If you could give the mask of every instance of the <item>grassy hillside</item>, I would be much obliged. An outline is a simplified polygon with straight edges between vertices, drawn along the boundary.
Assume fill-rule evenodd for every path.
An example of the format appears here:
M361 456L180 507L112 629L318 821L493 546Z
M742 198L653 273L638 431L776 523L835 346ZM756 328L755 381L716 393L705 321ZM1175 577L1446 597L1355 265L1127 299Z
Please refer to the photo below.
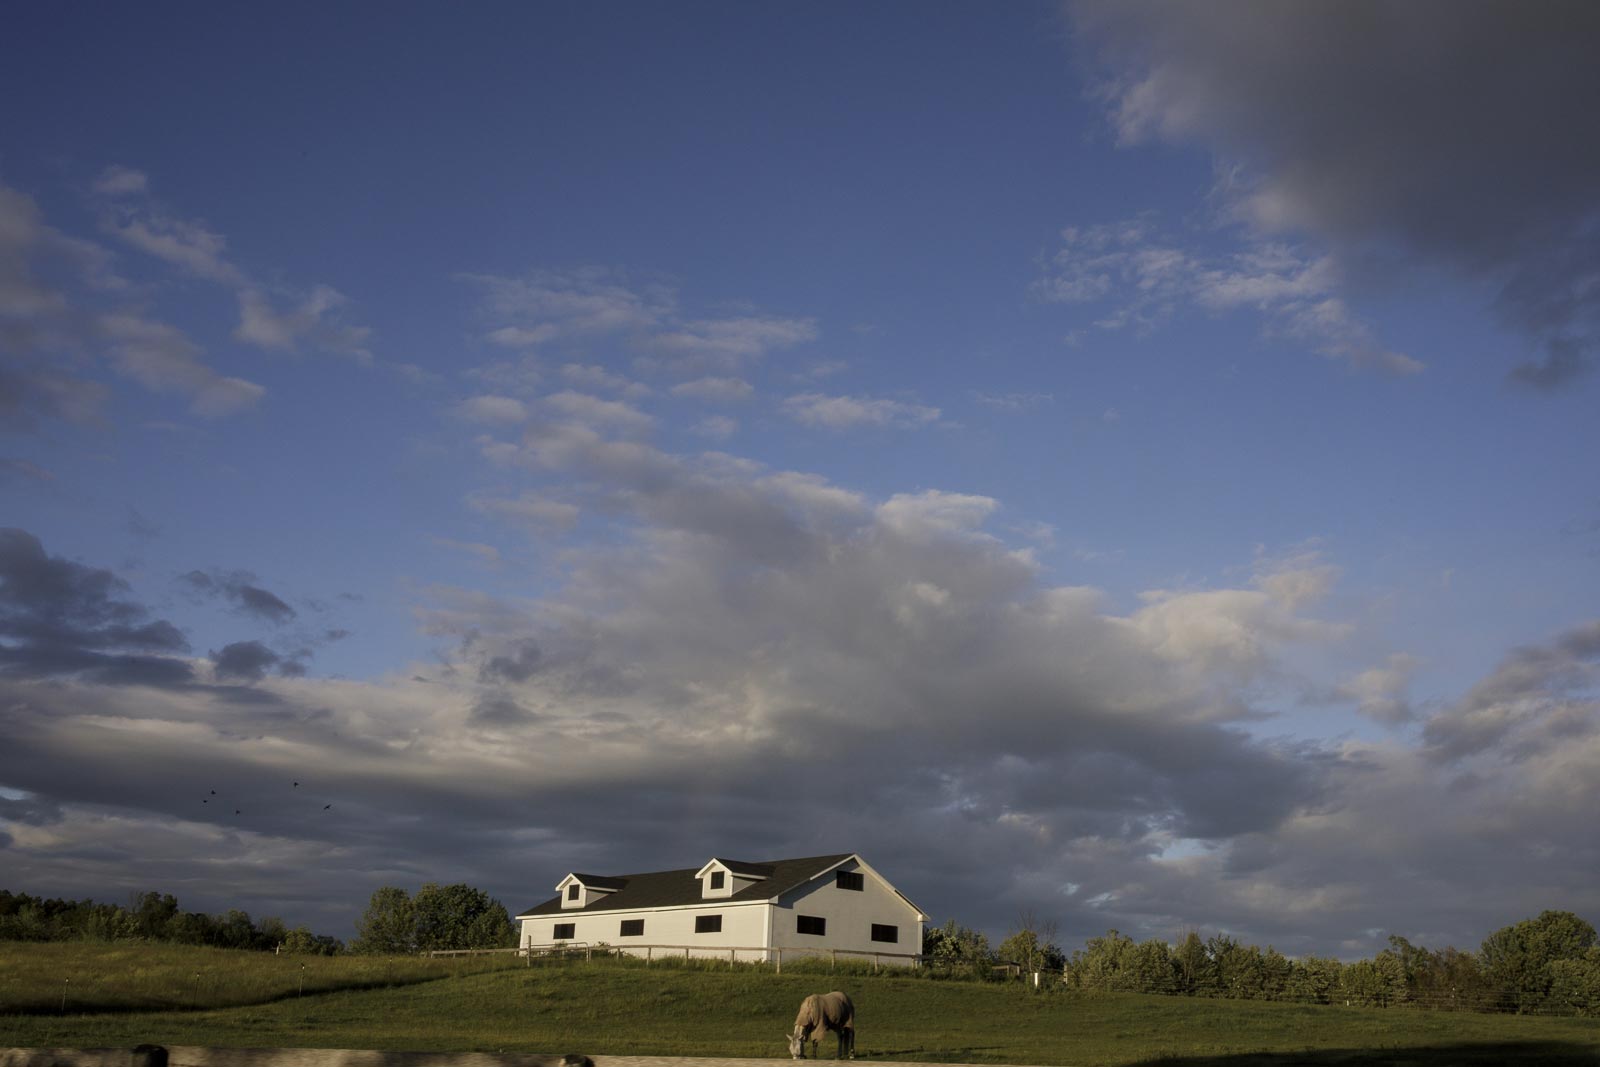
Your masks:
M267 953L172 945L41 943L0 942L0 1018L13 1014L112 1012L212 1008L258 1004L286 997L400 985L513 965L517 961L510 955L437 959L409 957L317 956L277 956Z
M777 975L758 970L703 970L597 961L528 968L498 958L488 969L432 963L445 976L427 980L420 961L327 961L354 966L341 989L333 971L323 975L330 991L296 996L245 1006L187 1010L59 1012L45 991L0 995L0 1046L130 1046L140 1043L511 1051L785 1057L782 1038L804 993L838 987L850 992L859 1009L859 1055L866 1059L1089 1065L1171 1064L1175 1067L1253 1067L1265 1063L1378 1064L1600 1063L1600 1024L1598 1020L1488 1016L1117 995L1035 994L1021 987L864 975ZM110 1003L117 965L131 975L138 961L82 946L22 946L30 951L54 947L58 971L105 966L102 986ZM235 955L240 976L256 967L266 974L286 959L294 969L308 960ZM0 974L10 976L14 946L0 947ZM369 987L386 966L402 985Z

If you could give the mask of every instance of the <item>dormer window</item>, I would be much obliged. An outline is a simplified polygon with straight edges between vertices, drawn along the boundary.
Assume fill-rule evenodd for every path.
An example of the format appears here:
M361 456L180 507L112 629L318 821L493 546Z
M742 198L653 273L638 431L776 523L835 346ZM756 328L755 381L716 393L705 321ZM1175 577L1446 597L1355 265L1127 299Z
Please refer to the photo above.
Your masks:
M772 874L772 866L765 864L757 864L714 858L694 874L701 884L701 899L728 899L761 882Z
M585 908L625 888L628 879L597 876L571 873L556 886L561 909L572 910Z

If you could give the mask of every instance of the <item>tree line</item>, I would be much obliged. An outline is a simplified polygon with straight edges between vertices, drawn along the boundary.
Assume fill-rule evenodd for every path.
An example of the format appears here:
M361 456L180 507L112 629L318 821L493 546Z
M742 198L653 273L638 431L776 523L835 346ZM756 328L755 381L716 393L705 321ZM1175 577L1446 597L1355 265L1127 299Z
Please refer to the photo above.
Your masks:
M281 919L269 916L256 921L244 910L232 909L220 915L181 910L174 895L149 892L132 894L128 906L84 900L45 898L0 889L0 941L139 941L332 956L344 947L336 938L314 934L305 926L290 928Z
M1061 968L1068 986L1079 989L1260 1000L1282 1000L1374 1006L1411 1005L1442 1010L1600 1015L1600 946L1594 926L1571 912L1549 911L1495 931L1472 953L1449 947L1435 951L1391 935L1388 947L1369 958L1348 963L1315 956L1289 958L1269 946L1264 950L1221 934L1205 939L1192 930L1176 946L1155 938L1140 943L1114 930L1072 953Z
M394 886L375 891L357 928L359 936L347 946L337 938L313 933L305 926L290 928L276 916L253 920L247 912L236 908L219 915L181 910L174 895L150 892L132 894L127 906L93 901L47 898L0 889L0 941L78 941L167 943L286 953L332 955L340 953L407 954L432 950L512 947L517 937L507 909L483 891L464 884L443 886L428 882L413 896Z
M1434 951L1395 935L1374 957L1348 962L1312 955L1293 958L1219 934L1204 939L1194 930L1174 945L1158 938L1139 942L1113 929L1068 955L1055 944L1056 926L1025 913L996 949L984 934L952 921L924 932L922 951L927 963L944 975L990 978L1011 970L1060 974L1068 987L1082 990L1380 1006L1411 1005L1435 1009L1600 1015L1600 938L1590 923L1569 911L1548 911L1493 932L1474 953L1450 947ZM445 885L429 882L414 894L390 885L373 892L350 945L271 916L256 921L239 908L217 915L182 910L172 894L134 893L126 905L40 897L0 889L0 941L144 941L307 954L409 954L434 950L507 948L517 945L516 929L507 910L486 892L464 884Z

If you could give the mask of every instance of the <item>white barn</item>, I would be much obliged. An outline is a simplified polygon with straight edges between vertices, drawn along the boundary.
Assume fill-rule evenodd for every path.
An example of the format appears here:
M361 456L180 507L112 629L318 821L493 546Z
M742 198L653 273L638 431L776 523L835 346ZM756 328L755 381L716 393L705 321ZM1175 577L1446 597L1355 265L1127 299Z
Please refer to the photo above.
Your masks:
M886 964L912 964L921 947L926 915L855 853L760 862L713 858L699 868L616 876L569 873L556 886L557 895L516 915L524 950L603 945L638 956L695 956L765 962L815 952L860 953Z

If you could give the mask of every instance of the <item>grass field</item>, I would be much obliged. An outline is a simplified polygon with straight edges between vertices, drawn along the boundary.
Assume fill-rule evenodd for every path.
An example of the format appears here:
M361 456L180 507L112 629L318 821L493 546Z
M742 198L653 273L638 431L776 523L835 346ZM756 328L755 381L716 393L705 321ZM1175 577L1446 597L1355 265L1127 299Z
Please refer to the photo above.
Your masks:
M1022 987L860 974L782 974L756 969L717 970L596 960L527 967L509 957L456 961L331 959L321 961L318 991L297 995L298 966L313 959L164 948L0 945L0 1046L127 1046L142 1043L249 1046L310 1046L413 1050L497 1050L560 1053L785 1057L782 1038L804 993L842 987L857 1003L859 1058L1067 1065L1169 1064L1173 1067L1252 1067L1277 1063L1442 1065L1519 1063L1600 1064L1600 1020L1479 1015L1058 992L1035 993ZM182 988L159 992L159 974L191 979L202 962L229 975L197 999L215 1005L249 987L263 991L259 1002L185 1008ZM102 1010L61 1009L55 988L22 988L50 976L96 972ZM35 976L18 985L13 969Z

